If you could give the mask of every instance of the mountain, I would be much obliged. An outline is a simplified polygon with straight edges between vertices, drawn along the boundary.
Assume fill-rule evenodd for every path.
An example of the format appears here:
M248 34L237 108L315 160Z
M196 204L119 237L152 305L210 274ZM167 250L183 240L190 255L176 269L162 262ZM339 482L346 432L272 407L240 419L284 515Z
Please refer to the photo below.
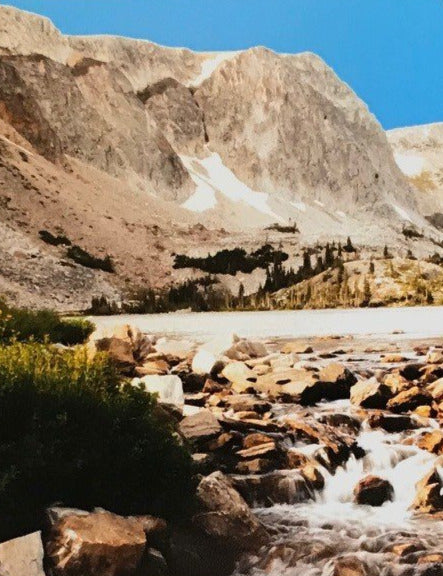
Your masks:
M431 222L443 230L443 122L427 125L417 126L392 130L387 133L388 140L393 148L395 160L405 175L415 187L418 206L422 214L426 215Z
M376 246L404 244L403 225L412 223L427 236L439 237L433 221L423 218L439 211L424 202L415 184L400 171L383 129L361 101L320 58L312 54L284 55L262 48L226 53L197 53L184 49L167 48L145 41L106 36L88 37L63 36L48 19L6 6L0 6L0 227L6 240L1 246L0 292L21 303L55 305L63 309L85 308L94 294L113 298L129 287L158 287L189 277L189 271L175 271L172 266L175 253L202 254L239 245L251 250L264 241L281 242L292 250L303 243L352 237L355 242ZM436 247L423 237L421 244L423 253ZM109 272L103 262L110 256L115 272ZM281 235L295 226L300 233ZM276 222L273 232L263 230Z

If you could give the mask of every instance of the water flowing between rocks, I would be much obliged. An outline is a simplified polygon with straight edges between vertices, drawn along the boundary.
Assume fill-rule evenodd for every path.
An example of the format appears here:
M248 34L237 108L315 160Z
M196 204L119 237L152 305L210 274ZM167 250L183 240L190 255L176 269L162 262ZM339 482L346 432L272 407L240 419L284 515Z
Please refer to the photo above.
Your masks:
M431 431L439 427L435 420L430 420L427 427L393 434L380 429L371 429L365 422L356 440L367 454L358 460L354 455L333 473L323 469L325 488L315 493L314 500L291 505L276 505L255 510L261 521L272 529L273 543L257 557L244 559L235 575L258 576L264 574L272 576L332 576L336 574L376 576L402 574L410 562L415 564L417 553L429 555L443 552L443 522L416 517L410 508L416 492L415 485L437 461L437 456L406 443L407 438L420 432ZM389 480L394 489L393 500L378 507L354 504L354 488L358 481L370 474ZM311 410L315 419L329 413L352 414L352 409L348 400L325 403ZM300 443L294 447L308 455L319 449L318 444L307 445ZM287 407L284 413L291 415ZM443 475L441 467L438 472Z

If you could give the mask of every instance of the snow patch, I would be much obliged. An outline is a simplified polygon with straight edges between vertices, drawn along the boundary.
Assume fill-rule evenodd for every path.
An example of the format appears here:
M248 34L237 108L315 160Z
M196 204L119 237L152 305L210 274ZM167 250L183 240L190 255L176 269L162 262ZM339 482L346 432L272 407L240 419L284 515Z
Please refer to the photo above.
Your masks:
M233 51L231 52L222 52L217 54L211 58L209 58L203 62L199 76L192 81L192 85L197 85L201 84L204 80L208 79L216 69L221 63L234 57L238 52Z
M306 212L306 204L303 202L297 202L293 201L289 203L296 208L298 210L302 212Z
M402 208L394 204L392 204L392 206L399 216L405 220L412 222L411 218L410 217L406 211Z
M342 211L338 210L337 209L336 214L339 216L343 218L346 218L346 214Z
M270 216L278 221L285 221L268 206L269 195L265 193L254 191L238 179L229 168L224 165L219 154L214 153L203 159L185 156L179 156L197 186L197 190L182 206L191 210L201 212L214 207L217 202L215 192L219 192L233 202L242 202L262 213Z
M318 200L314 200L314 203L321 207L324 207L324 203Z
M400 169L406 176L411 177L419 175L423 171L424 167L424 158L420 156L409 154L395 153L394 157L397 164Z

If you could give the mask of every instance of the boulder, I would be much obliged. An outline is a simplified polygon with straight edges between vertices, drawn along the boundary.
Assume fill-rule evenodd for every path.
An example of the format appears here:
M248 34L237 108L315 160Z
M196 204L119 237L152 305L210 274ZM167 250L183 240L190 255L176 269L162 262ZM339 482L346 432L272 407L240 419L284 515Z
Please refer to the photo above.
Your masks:
M262 433L253 433L247 435L243 440L243 448L247 449L265 444L273 442L275 446L275 441L272 437Z
M308 354L313 353L313 348L300 341L292 341L284 344L281 349L281 353L286 354Z
M349 398L351 388L357 381L357 379L353 373L340 363L332 363L321 369L319 375L319 380L324 384L323 393L324 397L330 400Z
M320 423L301 419L287 418L285 423L291 430L295 432L298 438L313 443L318 443L326 448L326 457L332 467L339 465L346 461L357 446L353 438L329 426L320 424ZM324 465L329 464L326 461Z
M406 361L408 359L403 356L399 354L392 353L390 354L383 354L381 357L381 362L386 363L401 363Z
M104 351L108 353L120 371L126 374L131 374L136 364L140 364L153 349L153 340L147 336L142 334L138 328L126 324L112 327L106 327L96 330L91 336L88 343L88 350L91 355L97 352Z
M351 404L362 406L364 408L384 408L391 394L389 387L379 381L374 377L367 380L363 380L351 387L350 394Z
M158 339L155 345L155 348L157 352L165 356L169 356L176 359L180 361L185 360L192 354L195 349L195 344L192 342L184 340L168 339L167 337Z
M426 362L430 364L442 364L443 362L443 351L434 349L429 351L426 357Z
M278 470L263 474L252 474L246 477L238 476L234 476L232 480L235 486L250 505L267 506L271 506L275 504L293 504L303 502L313 498L314 493L303 475L297 470Z
M147 392L157 394L159 403L170 404L181 408L184 404L184 396L182 382L178 376L172 375L149 375L142 378L134 378L132 381L132 385L137 386L142 386Z
M416 485L416 495L412 507L419 512L433 514L443 511L443 482L436 464ZM442 463L443 463L440 457L440 468Z
M267 458L258 457L253 459L238 462L238 463L235 469L240 474L262 474L270 471L275 467L272 461Z
M259 414L263 414L271 409L271 404L265 400L261 400L256 397L252 395L244 394L235 394L233 395L227 396L224 400L226 407L230 408L236 412L251 411L255 412Z
M431 432L426 432L420 436L417 442L417 446L422 449L437 455L443 455L443 432L440 430L435 430Z
M207 410L201 410L197 413L185 418L180 422L179 429L182 436L189 441L194 442L200 442L208 440L220 434L222 430L218 421L211 411Z
M146 544L146 537L143 519L135 517L123 517L103 511L88 513L77 511L69 510L61 514L57 513L48 532L44 535L45 561L46 572L52 576L84 576L89 573L98 576L133 576L142 560Z
M253 551L258 549L269 542L269 535L264 527L253 514L248 505L233 486L230 480L220 472L215 472L202 479L197 489L197 497L203 511L193 517L194 524L221 544L230 549Z
M156 359L158 360L145 361L142 366L138 366L134 369L137 376L141 377L149 375L167 375L170 369L170 365L163 359Z
M371 428L381 428L390 433L394 433L418 428L419 426L417 422L413 417L406 415L392 415L381 412L377 412L369 415L368 419L368 423Z
M332 576L367 576L369 573L368 567L362 560L355 556L350 555L341 557L335 560L333 566L333 571Z
M400 374L399 372L392 372L384 376L383 383L391 389L392 395L398 394L398 393L411 387L411 382Z
M354 489L354 499L357 504L376 506L380 506L385 502L393 499L394 491L390 482L377 476L369 475L358 482Z
M394 412L406 412L411 411L422 405L430 405L432 402L432 396L425 389L421 389L417 386L413 386L412 388L401 392L389 400L387 404L387 408Z
M439 402L443 400L443 378L440 378L427 386L426 389L431 395L434 400Z
M222 377L229 381L232 384L240 386L242 388L246 388L250 387L251 383L257 382L257 375L243 362L238 361L229 363L225 366L221 373Z
M265 393L275 398L280 398L281 400L306 405L311 405L316 403L322 399L324 395L324 384L320 382L316 373L303 369L290 369L285 371L274 372L258 377L256 383L252 385L257 392Z
M0 574L7 576L45 576L43 568L43 547L40 533L37 532L32 534L11 540L0 544Z

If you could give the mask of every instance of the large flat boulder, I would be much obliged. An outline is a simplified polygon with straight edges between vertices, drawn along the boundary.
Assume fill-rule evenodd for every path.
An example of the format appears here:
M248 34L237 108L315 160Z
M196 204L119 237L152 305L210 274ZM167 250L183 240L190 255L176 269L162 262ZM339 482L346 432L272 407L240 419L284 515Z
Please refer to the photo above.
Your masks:
M194 442L200 442L208 440L220 434L222 429L216 417L208 410L200 410L198 413L188 416L181 421L179 428L181 435L189 441Z
M142 560L146 544L146 537L143 519L135 517L123 517L103 511L88 513L80 511L69 511L57 514L48 532L44 537L45 559L48 575L53 576L134 576Z
M0 574L7 576L45 576L43 568L43 547L40 532L27 535L0 544Z

